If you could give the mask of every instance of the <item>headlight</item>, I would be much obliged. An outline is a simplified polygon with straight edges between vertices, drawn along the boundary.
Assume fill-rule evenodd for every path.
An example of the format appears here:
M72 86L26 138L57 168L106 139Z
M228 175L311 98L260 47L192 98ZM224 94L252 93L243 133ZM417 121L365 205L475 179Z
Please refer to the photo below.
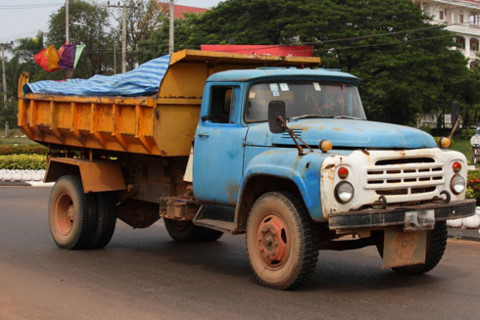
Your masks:
M344 204L348 202L353 198L354 194L354 189L351 183L350 183L346 181L341 181L343 182L338 183L336 187L335 188L335 196L338 202Z
M451 190L453 193L458 195L458 194L462 193L465 189L465 179L459 175L455 175L452 179L450 185Z

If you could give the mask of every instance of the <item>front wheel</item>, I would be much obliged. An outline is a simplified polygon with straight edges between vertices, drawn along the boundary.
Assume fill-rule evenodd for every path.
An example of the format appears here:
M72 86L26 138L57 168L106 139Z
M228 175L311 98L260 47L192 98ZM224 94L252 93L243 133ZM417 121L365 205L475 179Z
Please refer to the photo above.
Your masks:
M303 204L298 197L290 193L282 192L268 192L255 201L247 221L246 241L251 267L258 282L267 287L278 289L290 289L299 285L313 273L319 254L314 245L313 223L310 219Z

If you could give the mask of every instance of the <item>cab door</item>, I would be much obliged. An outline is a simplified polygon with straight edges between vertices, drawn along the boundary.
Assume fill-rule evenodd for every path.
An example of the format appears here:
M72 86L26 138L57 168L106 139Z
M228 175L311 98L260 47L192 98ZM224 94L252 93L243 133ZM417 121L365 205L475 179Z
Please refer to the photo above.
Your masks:
M209 95L203 98L209 103L208 108L203 105L199 123L195 134L193 170L193 186L195 197L206 203L235 206L243 173L244 149L244 143L248 129L241 124L240 96L241 91L239 85L218 84L207 84L211 89L207 91Z

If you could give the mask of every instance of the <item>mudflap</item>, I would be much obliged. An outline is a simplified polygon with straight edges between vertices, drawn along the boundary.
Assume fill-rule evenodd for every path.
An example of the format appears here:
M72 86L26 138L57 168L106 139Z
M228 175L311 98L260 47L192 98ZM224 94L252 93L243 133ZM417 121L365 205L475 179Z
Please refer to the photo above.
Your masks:
M387 228L384 232L384 236L383 257L382 268L385 269L425 263L426 256L427 236L427 230L406 231L402 228Z

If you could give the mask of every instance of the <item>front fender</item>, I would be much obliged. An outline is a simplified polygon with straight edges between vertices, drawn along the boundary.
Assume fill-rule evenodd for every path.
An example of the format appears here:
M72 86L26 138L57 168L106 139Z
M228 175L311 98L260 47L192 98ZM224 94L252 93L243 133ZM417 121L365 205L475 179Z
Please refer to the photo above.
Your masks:
M251 179L257 176L274 177L288 180L294 183L298 189L303 200L312 218L316 221L324 221L321 213L320 184L320 170L321 164L325 156L320 152L311 152L304 155L299 155L296 149L290 149L279 148L262 152L264 148L250 148L246 150L246 165L243 178L241 182L239 197L237 203L241 203L241 200Z

